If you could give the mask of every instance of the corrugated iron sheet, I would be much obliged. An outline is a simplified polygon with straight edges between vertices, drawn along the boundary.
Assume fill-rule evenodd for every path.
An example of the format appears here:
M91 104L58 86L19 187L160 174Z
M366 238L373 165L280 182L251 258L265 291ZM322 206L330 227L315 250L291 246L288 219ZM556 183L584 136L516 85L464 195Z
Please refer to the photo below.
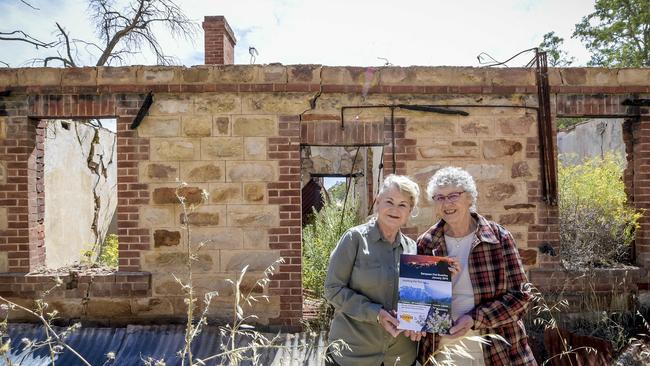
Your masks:
M66 339L66 343L93 365L105 365L107 352L114 352L116 359L106 365L121 366L142 365L147 358L164 361L167 366L181 365L181 360L177 353L183 348L185 327L178 325L167 325L145 326L132 325L125 328L82 328L75 331ZM259 333L265 337L273 340L274 347L251 349L251 336L238 336L235 340L235 349L250 347L240 365L317 366L323 365L326 340L324 333L317 334L311 333L281 334ZM25 324L11 324L8 331L12 346L8 356L11 363L23 366L40 366L51 365L48 347L43 347L36 350L25 348L22 339L42 341L46 338L43 325ZM230 338L217 327L207 327L193 340L192 349L194 359L203 359L222 352L229 347ZM57 365L73 366L82 365L81 361L70 351L64 350L54 359ZM228 365L232 363L226 356L205 361L206 365ZM0 358L0 365L5 365L5 361ZM61 331L62 327L55 330Z

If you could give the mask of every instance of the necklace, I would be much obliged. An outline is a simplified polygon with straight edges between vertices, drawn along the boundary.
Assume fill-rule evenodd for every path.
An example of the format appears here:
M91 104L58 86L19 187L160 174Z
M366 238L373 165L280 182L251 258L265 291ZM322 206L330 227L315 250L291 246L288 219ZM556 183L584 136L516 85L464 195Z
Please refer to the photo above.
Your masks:
M448 237L452 242L452 243L456 249L460 248L460 245L463 238L456 238L449 236Z

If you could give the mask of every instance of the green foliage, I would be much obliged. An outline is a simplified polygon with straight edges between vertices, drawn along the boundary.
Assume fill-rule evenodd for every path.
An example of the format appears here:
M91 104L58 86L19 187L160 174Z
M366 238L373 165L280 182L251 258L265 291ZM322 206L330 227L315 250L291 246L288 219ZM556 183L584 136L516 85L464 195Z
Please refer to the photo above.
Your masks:
M104 243L102 247L101 253L98 259L98 264L113 267L118 267L118 236L115 234L109 234L105 239Z
M633 67L650 66L650 2L646 0L596 0L594 12L582 18L581 22L576 25L573 35L581 40L592 55L589 66Z
M622 158L609 154L604 159L594 158L576 166L560 164L558 173L560 230L560 239L562 260L566 267L573 269L612 265L629 261L630 245L634 238L635 229L642 214L628 206L622 178Z
M574 62L575 58L568 56L567 52L561 49L564 39L558 36L553 31L546 33L543 37L543 41L540 43L539 48L547 53L547 59L550 66L555 67L563 67L570 66Z
M347 186L345 181L343 181L335 184L331 187L328 190L329 193L331 198L334 202L343 202L345 198L345 196L347 192Z
M556 125L558 129L561 129L571 127L580 123L588 120L590 118L565 118L561 117L556 119Z
M360 222L357 215L358 209L358 203L354 200L348 200L347 206L344 212L341 204L334 201L325 204L320 212L315 212L312 222L303 229L303 286L317 297L321 297L323 293L323 286L328 267L330 254L344 232L351 227L357 226Z

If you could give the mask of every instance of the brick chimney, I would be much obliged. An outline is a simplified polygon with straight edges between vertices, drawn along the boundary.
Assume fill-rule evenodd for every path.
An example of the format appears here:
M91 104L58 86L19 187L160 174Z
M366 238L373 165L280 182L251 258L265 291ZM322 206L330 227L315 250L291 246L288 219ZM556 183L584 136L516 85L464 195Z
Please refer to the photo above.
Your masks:
M204 30L205 64L218 64L222 65L229 64L234 64L234 47L236 43L236 39L232 30L224 16L205 16L202 25Z

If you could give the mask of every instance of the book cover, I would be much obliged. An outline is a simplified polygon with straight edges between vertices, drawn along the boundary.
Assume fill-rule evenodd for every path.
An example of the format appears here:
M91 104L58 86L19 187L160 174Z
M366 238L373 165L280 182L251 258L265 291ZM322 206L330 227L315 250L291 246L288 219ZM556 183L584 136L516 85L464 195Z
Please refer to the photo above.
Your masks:
M449 258L423 255L412 255L402 254L400 260L399 297L397 312L399 323L398 329L447 334L449 329L452 325L451 313L452 289L451 274L449 268Z

